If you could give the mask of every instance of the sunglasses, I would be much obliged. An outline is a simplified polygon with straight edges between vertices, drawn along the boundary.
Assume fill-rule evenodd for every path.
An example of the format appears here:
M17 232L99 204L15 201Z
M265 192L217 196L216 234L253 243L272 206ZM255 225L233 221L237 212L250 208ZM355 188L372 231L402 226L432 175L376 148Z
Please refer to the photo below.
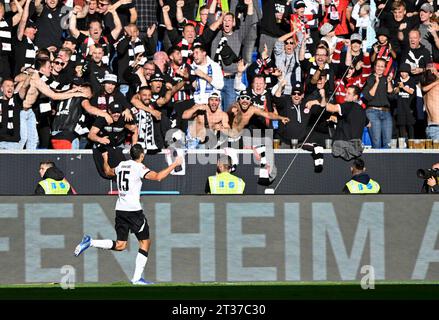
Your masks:
M303 93L300 92L293 92L292 95L294 96L298 95L299 96Z
M52 62L56 65L64 66L66 64L63 62L58 61L54 61Z
M246 100L250 101L251 99L251 97L247 96L243 96L239 97L239 100Z
M294 44L294 42L292 41L285 41L284 43L285 45Z

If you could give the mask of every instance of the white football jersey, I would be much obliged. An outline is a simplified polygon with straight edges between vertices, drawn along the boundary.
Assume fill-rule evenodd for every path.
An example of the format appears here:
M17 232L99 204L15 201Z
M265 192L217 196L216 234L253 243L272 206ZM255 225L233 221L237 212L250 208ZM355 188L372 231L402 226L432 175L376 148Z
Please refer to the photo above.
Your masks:
M127 211L138 211L143 209L140 202L140 195L142 184L142 178L151 171L141 163L131 160L126 161L122 161L115 169L117 180L117 184L119 195L116 205L116 210Z

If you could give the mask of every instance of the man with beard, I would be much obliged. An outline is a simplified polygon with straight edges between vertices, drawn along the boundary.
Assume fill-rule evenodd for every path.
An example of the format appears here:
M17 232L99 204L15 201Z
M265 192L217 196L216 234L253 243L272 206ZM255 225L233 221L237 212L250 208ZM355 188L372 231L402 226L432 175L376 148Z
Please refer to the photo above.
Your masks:
M142 86L139 90L137 96L139 100L137 103L133 103L137 109L136 116L137 124L139 133L138 136L138 143L149 153L155 153L164 147L164 139L167 128L165 119L164 117L162 123L162 114L156 103L152 103L152 92L150 86Z
M184 81L184 85L182 89L175 93L172 98L171 101L173 105L173 113L175 113L176 123L176 127L180 128L181 130L186 131L187 127L187 121L182 120L182 114L194 105L193 94L194 89L191 84L196 78L190 76L190 67L185 63L183 63L183 59L180 48L175 46L170 49L169 52L170 65L168 73L169 77L171 77L174 84Z
M241 140L242 134L243 129L248 125L253 116L259 116L274 120L281 120L285 124L291 120L286 117L278 115L272 112L268 112L260 109L254 106L252 100L250 93L246 90L240 92L237 103L233 104L228 111L230 128L227 132L230 142L235 142Z
M120 91L116 90L116 87L118 83L117 75L107 73L104 78L100 89L93 97L90 102L91 105L96 107L101 110L107 111L111 103L114 102L119 105L123 108L123 115L126 120L133 120L130 111L129 112L130 105L129 103Z
M136 144L138 139L138 130L136 124L132 121L126 121L122 115L123 107L114 101L109 104L107 113L108 112L112 119L111 123L102 117L98 117L95 121L88 135L88 138L95 143L93 154L95 164L99 174L105 179L109 178L105 173L103 165L104 160L102 154L108 151L108 160L111 167L117 166L120 162L125 160L122 150L129 131L132 133L132 145Z
M273 98L273 102L276 104L279 114L286 117L291 120L286 124L280 123L279 125L278 134L281 141L281 148L289 148L291 144L291 139L297 139L299 143L302 143L308 132L308 126L311 113L309 108L305 108L303 89L301 85L297 84L293 87L291 96L287 95L282 95L282 90L286 85L286 81L282 80ZM322 110L318 106L312 108Z
M187 136L188 146L190 146L198 148L200 143L205 143L206 142L207 129L212 130L217 137L219 132L226 132L230 129L228 115L220 108L221 96L219 91L213 91L210 96L207 105L203 104L196 104L190 109L186 110L183 114L183 119L189 119L193 120L187 131Z

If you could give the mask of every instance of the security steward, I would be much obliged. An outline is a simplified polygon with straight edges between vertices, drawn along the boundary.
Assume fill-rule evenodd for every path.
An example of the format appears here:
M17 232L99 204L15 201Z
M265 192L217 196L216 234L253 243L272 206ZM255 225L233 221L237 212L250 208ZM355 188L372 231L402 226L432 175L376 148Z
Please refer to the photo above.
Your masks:
M70 184L66 179L62 171L56 167L54 163L50 161L40 162L39 173L42 179L38 184L35 190L35 194L40 195L69 195L74 194L74 190Z
M366 170L364 162L361 158L357 158L359 159L354 160L353 166L351 168L352 176L351 180L347 182L343 190L344 193L353 194L376 194L381 192L381 189L379 183L370 178L368 174L364 172Z
M235 176L230 173L232 166L230 156L222 155L219 159L217 163L217 174L213 176L209 176L206 185L206 190L205 190L207 194L243 194L245 187L245 182L240 178Z

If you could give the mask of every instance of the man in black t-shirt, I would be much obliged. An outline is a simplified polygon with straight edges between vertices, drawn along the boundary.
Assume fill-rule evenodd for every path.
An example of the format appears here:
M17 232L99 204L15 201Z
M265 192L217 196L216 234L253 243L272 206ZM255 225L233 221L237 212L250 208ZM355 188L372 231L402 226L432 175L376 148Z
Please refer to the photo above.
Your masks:
M326 104L326 110L330 112L338 113L338 117L337 126L332 140L340 140L347 141L355 139L362 139L363 131L364 127L369 123L365 111L358 102L359 100L360 90L357 86L352 86L347 89L345 103L341 104L332 104L330 103Z
M134 121L127 122L122 115L123 108L120 104L113 102L109 105L108 110L113 122L109 123L104 117L98 117L95 121L87 137L92 141L95 142L95 146L93 150L93 156L98 172L103 178L108 179L103 168L103 161L102 153L108 152L109 163L111 167L117 166L120 162L126 160L122 152L122 148L126 139L128 132L132 132L132 145L136 144L138 139L138 129Z
M330 112L338 113L338 119L336 129L333 137L332 154L337 157L339 156L348 161L354 158L361 156L363 149L362 142L362 138L364 127L368 125L369 121L364 110L359 102L360 90L357 86L350 86L346 92L345 103L338 105L340 104L322 103L326 106L326 110Z

